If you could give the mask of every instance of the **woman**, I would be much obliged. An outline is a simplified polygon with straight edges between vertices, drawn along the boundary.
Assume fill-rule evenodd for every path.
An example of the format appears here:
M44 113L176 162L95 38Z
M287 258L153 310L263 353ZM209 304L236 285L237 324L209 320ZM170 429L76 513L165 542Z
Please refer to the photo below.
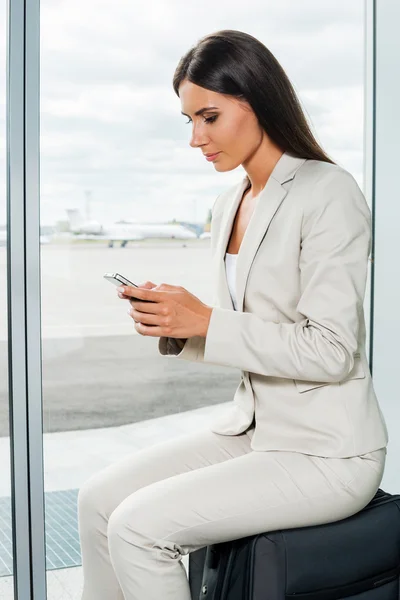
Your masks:
M365 350L365 326L363 308L371 234L370 210L353 176L328 158L314 139L288 77L269 50L251 35L226 29L205 37L181 59L174 76L174 89L192 126L191 146L208 155L216 170L224 173L242 165L247 176L218 197L213 208L211 242L216 294L214 305L209 307L182 287L148 282L139 288L123 287L118 297L131 300L130 314L140 335L160 337L159 348L162 355L235 367L241 370L241 380L232 403L206 430L153 445L99 472L84 485L79 494L79 520L84 578L83 600L190 600L190 593L182 556L205 546L273 530L332 522L357 513L372 499L382 480L388 440L387 431L373 388Z

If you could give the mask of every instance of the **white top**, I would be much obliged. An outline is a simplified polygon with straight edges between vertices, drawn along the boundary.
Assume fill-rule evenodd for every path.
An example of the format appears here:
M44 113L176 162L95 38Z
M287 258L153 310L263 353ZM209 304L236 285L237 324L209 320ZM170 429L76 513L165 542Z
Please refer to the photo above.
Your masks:
M233 304L235 310L237 310L236 289L236 266L237 254L225 253L225 262L227 278L228 285Z

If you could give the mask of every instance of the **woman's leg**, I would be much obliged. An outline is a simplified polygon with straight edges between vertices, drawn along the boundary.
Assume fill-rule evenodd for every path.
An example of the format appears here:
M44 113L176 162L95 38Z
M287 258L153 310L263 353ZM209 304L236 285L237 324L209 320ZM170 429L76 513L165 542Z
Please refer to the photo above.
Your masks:
M125 600L122 592L110 561L107 529L110 516L123 500L131 496L140 489L170 477L233 459L250 452L250 439L246 433L235 436L225 436L214 433L206 429L193 433L179 436L138 451L100 471L87 480L80 489L78 499L78 519L84 581L82 600ZM184 566L181 565L183 577ZM147 600L146 592L143 597Z
M315 525L343 519L361 510L371 499L380 485L385 459L385 449L359 457L344 459L321 458L293 452L275 451L248 451L248 437L220 436L216 457L220 457L227 444L232 448L230 459L210 464L207 459L200 468L194 469L192 461L184 472L145 486L125 498L112 513L108 525L108 546L113 567L126 600L191 600L188 580L181 560L182 556L210 544L227 541L278 529ZM189 451L189 461L194 455ZM181 458L186 465L186 455ZM208 441L203 447L208 449ZM197 456L195 463L201 462Z

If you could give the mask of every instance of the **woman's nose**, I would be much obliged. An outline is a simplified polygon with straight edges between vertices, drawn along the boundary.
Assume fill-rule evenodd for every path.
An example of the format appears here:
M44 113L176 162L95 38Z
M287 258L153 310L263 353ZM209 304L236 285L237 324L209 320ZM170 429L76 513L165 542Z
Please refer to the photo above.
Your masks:
M204 145L208 142L208 138L198 129L194 128L192 134L191 138L189 143L191 147L196 148L200 146Z

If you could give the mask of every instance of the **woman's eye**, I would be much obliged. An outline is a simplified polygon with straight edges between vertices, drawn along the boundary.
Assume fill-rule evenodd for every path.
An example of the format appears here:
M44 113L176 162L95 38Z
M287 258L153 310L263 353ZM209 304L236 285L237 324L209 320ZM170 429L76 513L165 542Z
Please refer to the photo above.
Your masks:
M205 122L209 123L213 123L217 119L217 115L214 115L214 116L207 118L205 118ZM193 121L190 118L189 119L186 123L187 124L191 123Z

